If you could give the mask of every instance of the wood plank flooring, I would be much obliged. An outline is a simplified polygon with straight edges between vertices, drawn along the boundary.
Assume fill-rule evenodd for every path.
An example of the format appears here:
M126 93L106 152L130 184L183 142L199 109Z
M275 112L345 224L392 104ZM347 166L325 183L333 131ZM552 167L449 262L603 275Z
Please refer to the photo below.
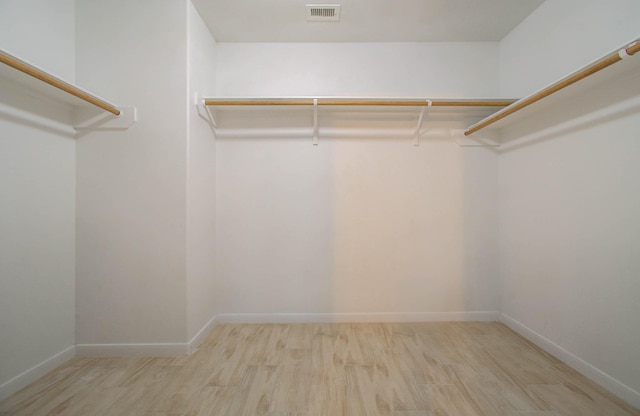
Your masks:
M0 403L0 415L49 415L72 416L80 415L183 416L235 415L296 416L308 415L347 416L499 416L504 415L537 416L639 416L640 412L608 393L499 323L456 323L219 325L196 353L188 357L126 358L76 358Z

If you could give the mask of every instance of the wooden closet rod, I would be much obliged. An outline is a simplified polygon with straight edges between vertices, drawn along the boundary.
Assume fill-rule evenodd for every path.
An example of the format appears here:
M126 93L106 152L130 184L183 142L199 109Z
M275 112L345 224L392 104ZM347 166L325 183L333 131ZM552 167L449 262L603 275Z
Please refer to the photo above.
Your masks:
M640 40L637 40L629 46L619 51L613 53L599 60L583 69L532 95L516 102L502 110L488 117L465 131L463 135L468 136L510 115L548 96L573 84L589 76L622 60L625 54L631 56L640 51Z
M338 99L328 98L324 99L320 98L317 104L320 106L355 106L420 107L430 106L428 100L390 100L368 99ZM313 106L313 98L310 99L205 99L204 104L208 106ZM476 101L460 101L430 100L431 106L452 107L505 107L513 103L515 100L502 100L496 101L490 100L484 101L480 100Z
M117 116L121 115L121 111L116 107L76 87L29 64L5 52L0 51L0 62L48 84L78 98L94 105Z

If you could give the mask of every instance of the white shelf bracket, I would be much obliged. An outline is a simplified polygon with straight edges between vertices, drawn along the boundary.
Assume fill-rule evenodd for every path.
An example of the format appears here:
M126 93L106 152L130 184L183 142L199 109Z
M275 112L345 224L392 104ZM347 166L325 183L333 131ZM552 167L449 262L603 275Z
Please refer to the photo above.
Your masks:
M199 116L209 124L214 132L218 126L217 121L215 116L209 108L209 107L205 105L205 101L203 97L199 93L195 92L193 99L193 104L197 109Z
M314 97L313 102L313 140L312 142L314 146L318 146L318 99Z
M433 105L432 101L427 99L427 101L426 99L427 104L426 106L422 108L418 119L416 128L414 134L414 138L413 145L415 146L419 146L420 144L420 132L424 117L428 108L429 108Z
M203 104L208 120L211 126L214 130L217 129L218 126L216 117L209 107Z

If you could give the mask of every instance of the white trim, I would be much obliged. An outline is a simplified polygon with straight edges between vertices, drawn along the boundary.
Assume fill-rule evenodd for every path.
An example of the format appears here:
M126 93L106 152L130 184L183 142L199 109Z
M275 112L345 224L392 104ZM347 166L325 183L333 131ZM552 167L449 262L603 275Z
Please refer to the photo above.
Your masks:
M188 343L151 343L143 344L139 343L125 344L80 344L76 345L76 354L79 356L174 356L189 355L197 351L198 347L207 337L216 326L217 316L213 316Z
M187 355L188 344L184 343L161 343L135 344L80 344L76 345L76 352L78 356L94 356L98 357L103 356L113 357L126 356L174 356Z
M219 323L333 323L384 322L426 322L449 321L497 321L499 317L499 311L472 311L468 312L445 312L387 313L283 313L261 314L222 314L216 315L187 343L109 344L76 344L76 355L81 356L171 356L188 355L194 353L215 327Z
M6 398L35 381L66 362L75 357L76 351L75 346L71 346L60 352L13 378L0 385L0 401Z
M215 327L217 323L217 315L211 318L208 323L204 325L198 333L188 342L187 347L187 354L193 354L204 341Z
M525 325L503 313L500 313L500 321L519 334L576 370L588 378L635 407L640 409L640 393L612 377L606 373L577 356L540 334Z
M419 312L365 313L281 313L259 314L220 314L215 317L215 322L220 323L344 323L373 322L426 322L449 321L497 321L499 317L499 311L471 311L467 312Z

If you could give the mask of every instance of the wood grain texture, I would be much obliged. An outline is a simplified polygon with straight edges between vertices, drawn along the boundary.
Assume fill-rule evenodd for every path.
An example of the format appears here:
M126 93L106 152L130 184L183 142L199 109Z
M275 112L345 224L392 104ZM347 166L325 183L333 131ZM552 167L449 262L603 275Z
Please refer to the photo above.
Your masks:
M170 357L76 358L0 403L0 415L30 416L55 415L210 416L214 415L317 416L498 416L503 415L536 416L639 416L640 412L608 393L499 323L454 322L449 323L335 324L220 324L196 353L188 357Z

